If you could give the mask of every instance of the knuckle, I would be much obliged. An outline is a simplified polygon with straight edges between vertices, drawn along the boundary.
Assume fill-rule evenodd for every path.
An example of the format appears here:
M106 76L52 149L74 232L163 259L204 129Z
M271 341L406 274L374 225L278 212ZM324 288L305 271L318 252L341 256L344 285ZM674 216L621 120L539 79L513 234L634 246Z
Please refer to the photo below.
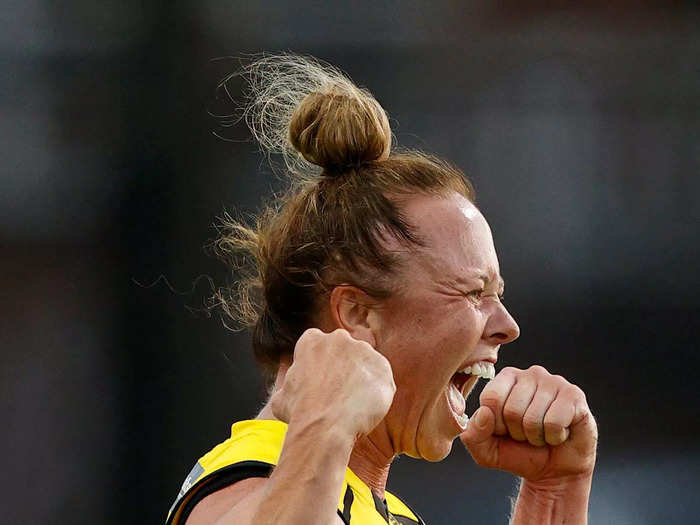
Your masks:
M586 396L584 392L581 388L574 384L570 384L568 388L567 389L574 398L577 399L585 400Z
M549 371L544 367L540 365L533 365L528 368L528 371L534 374L539 376L543 376L550 375Z
M304 331L297 341L295 345L294 352L295 354L300 351L304 351L305 348L311 345L318 340L323 333L319 330L315 328L311 328Z
M558 375L552 375L551 378L564 387L569 385L570 383L563 376L556 374Z
M323 335L323 333L320 329L313 327L304 331L301 337L301 338L312 339L318 338L318 337Z
M332 332L332 335L337 338L341 340L347 340L352 339L349 332L346 330L342 328L338 328Z

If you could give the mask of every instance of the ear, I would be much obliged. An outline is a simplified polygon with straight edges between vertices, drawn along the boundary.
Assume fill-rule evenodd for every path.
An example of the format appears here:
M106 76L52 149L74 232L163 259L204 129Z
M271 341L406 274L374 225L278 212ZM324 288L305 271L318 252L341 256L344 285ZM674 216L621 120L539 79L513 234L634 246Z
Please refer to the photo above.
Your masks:
M358 340L364 341L373 346L377 345L374 331L378 328L378 318L375 311L372 307L373 299L357 287L349 285L341 285L335 287L330 295L330 304L331 316L336 328L346 329L352 337Z

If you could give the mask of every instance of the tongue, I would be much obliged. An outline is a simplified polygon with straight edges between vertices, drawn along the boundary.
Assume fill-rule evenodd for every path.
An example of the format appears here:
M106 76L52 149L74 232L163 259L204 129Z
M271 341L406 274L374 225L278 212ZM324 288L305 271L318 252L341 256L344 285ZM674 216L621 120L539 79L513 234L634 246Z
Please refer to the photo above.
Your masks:
M466 407L465 400L457 386L452 380L450 386L448 390L448 397L449 403L453 411L459 415L463 415Z

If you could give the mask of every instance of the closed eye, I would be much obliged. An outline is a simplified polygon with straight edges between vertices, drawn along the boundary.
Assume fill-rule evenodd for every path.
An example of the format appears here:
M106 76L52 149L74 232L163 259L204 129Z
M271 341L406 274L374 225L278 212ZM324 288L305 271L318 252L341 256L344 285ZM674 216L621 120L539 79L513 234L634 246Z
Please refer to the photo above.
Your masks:
M486 295L485 289L476 289L478 290L473 290L467 293L467 297L476 302L480 302L482 300L486 297L498 297L499 302L503 302L504 298L504 292L500 292L496 294L490 294Z
M483 298L484 290L482 289L476 289L478 290L473 290L469 292L468 291L467 297L475 301L479 301Z

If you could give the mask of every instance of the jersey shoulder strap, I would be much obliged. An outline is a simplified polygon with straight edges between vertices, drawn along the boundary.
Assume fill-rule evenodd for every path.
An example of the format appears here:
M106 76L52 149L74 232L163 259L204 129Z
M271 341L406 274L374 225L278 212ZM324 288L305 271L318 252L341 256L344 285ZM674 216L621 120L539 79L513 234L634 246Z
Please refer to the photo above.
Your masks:
M232 424L230 437L199 459L185 480L179 493L168 514L166 525L180 525L184 523L196 504L207 496L238 481L252 477L268 477L279 459L287 428L285 423L273 420L247 420ZM345 478L338 502L338 514L347 525L385 525L392 522L388 516L396 517L398 523L423 524L422 520L394 495L386 491L386 504L383 511L378 506L368 486L347 467Z
M268 477L279 458L287 426L284 422L272 420L248 420L234 423L231 428L231 436L199 459L186 478L168 514L166 525L183 524L196 504L210 494L243 479L254 477Z

